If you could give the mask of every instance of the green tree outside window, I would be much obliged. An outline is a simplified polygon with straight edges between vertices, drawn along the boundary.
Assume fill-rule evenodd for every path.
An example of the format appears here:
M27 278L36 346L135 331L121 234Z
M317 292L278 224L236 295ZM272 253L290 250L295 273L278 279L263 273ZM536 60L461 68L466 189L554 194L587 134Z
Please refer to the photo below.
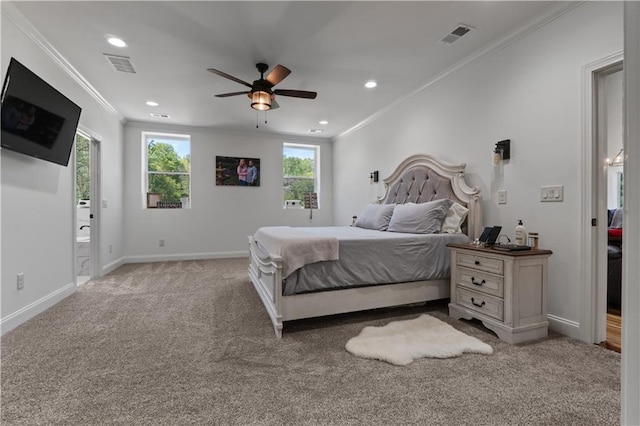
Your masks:
M173 141L168 137L163 139L148 138L147 148L148 170L148 192L159 193L161 194L163 202L179 202L182 197L189 197L190 191L190 157L189 140L177 139Z
M316 192L315 184L316 182L316 147L307 147L285 144L283 158L283 184L284 200L303 200L305 192ZM287 155L287 152L292 153L292 155ZM296 151L299 155L295 155Z
M80 200L90 200L90 159L89 155L90 149L90 140L77 132L75 139L76 149L76 203Z

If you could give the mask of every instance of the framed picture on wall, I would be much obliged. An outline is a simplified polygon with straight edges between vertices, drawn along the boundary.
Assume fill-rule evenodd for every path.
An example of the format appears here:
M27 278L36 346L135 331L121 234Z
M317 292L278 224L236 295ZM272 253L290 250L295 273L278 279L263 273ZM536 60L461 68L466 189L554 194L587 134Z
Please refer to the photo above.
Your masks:
M260 186L260 159L247 157L238 157L216 156L216 185L221 186Z
M147 195L147 208L157 208L158 204L158 203L162 202L162 196L160 193L156 193L148 192Z

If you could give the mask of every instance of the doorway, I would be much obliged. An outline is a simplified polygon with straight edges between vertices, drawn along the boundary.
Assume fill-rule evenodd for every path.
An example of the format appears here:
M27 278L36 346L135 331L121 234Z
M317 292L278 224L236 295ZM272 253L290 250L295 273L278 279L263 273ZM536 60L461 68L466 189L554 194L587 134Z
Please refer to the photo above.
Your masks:
M98 242L99 228L96 214L99 204L100 197L99 192L99 157L100 153L99 142L84 132L77 131L75 141L75 183L76 219L75 227L76 243L75 251L76 255L76 282L78 286L99 275L99 246Z
M91 185L90 160L90 152L91 142L90 137L82 133L78 132L75 137L76 197L75 195L76 207L76 265L77 285L81 285L90 279L91 274L90 265L90 239L91 215L90 211L91 197L90 191Z
M604 346L621 353L622 311L622 269L623 255L622 244L623 232L622 228L624 200L624 175L623 166L624 162L623 141L623 81L622 62L606 69L604 74L598 79L603 86L602 91L603 101L601 107L604 110L597 113L605 116L598 121L606 121L606 129L598 134L605 137L597 142L605 146L606 157L605 162L606 178L606 198L607 220L607 240L606 283L600 285L606 286L606 337Z
M621 60L594 71L593 76L595 101L593 105L594 140L596 164L594 171L597 192L595 199L597 231L595 257L594 262L597 266L596 300L596 316L598 320L596 327L598 331L596 342L621 353L622 311L622 264L623 260L622 241L622 226L624 195L623 154L623 64Z

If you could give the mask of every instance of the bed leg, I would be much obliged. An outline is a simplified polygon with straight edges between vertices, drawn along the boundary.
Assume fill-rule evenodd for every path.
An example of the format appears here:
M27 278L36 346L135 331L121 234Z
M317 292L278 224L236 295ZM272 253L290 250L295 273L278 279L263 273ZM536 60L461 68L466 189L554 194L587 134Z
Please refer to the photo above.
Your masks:
M280 339L282 338L282 324L277 324L279 325L274 324L274 331L277 338Z

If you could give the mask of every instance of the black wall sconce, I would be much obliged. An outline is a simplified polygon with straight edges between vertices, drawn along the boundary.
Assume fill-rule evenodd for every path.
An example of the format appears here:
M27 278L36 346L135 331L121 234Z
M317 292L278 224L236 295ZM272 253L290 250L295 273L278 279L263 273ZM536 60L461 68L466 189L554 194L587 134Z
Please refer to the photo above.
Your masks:
M501 154L501 159L502 161L511 159L510 158L510 141L508 138L507 140L503 140L498 142L495 144L494 153L497 154Z
M379 173L378 171L374 171L370 173L370 183L377 183L379 180Z

